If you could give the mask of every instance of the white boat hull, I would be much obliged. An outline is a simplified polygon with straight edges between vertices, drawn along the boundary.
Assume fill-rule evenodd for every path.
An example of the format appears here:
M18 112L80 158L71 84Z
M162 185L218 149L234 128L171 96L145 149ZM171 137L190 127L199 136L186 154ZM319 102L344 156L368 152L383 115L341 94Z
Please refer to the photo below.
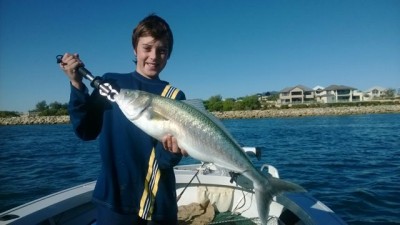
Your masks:
M236 182L231 183L231 177L227 171L221 170L211 166L205 168L196 173L201 165L188 165L186 166L178 166L175 170L176 174L177 194L180 198L178 202L178 206L187 205L191 203L204 201L204 198L208 198L218 211L228 211L256 221L258 216L254 195L251 189L251 183L243 177L239 176ZM96 182L91 182L86 184L80 185L39 199L7 211L0 214L0 225L54 224L67 225L83 225L94 224L95 220L95 213L94 206L91 202L92 194ZM270 215L272 224L277 224L277 220L282 224L314 224L318 225L327 224L337 225L346 223L342 220L329 208L306 193L289 193L275 197L270 207ZM268 167L270 173L278 177L277 171L272 167Z

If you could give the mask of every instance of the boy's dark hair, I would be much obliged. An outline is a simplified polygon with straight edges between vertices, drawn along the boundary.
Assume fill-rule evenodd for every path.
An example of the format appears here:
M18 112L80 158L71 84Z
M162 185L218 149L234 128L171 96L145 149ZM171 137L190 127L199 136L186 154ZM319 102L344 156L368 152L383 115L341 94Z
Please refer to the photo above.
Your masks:
M156 14L150 14L150 15L146 17L141 21L139 23L135 29L133 30L132 39L132 44L134 49L136 50L138 42L140 37L150 36L157 40L161 40L163 39L167 41L168 49L168 58L169 58L172 52L173 46L173 35L171 30L168 24L165 20L160 17L155 15Z

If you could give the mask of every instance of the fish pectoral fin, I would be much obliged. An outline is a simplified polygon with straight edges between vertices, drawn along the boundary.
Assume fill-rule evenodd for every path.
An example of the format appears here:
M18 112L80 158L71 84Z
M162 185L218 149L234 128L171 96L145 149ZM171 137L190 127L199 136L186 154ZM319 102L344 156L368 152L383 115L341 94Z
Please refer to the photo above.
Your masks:
M162 121L166 121L170 120L161 114L155 111L153 111L150 113L150 117L149 119L153 120Z

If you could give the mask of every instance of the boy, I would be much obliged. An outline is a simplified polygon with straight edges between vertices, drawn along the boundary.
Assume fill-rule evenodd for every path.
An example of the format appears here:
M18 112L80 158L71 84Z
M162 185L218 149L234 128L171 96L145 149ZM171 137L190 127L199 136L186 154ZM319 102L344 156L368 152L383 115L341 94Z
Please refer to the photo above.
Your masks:
M169 135L163 138L163 143L159 143L131 123L123 114L116 103L109 102L95 90L90 97L88 91L76 69L83 64L78 55L66 53L63 57L60 66L71 81L71 91L69 107L70 118L76 135L84 140L91 140L99 138L102 167L93 195L93 199L97 209L97 225L152 224L159 224L172 225L177 224L177 209L175 183L173 167L178 164L181 158L186 152L178 148L176 139ZM180 100L186 99L183 92L171 86L165 81L160 80L159 75L166 65L173 48L173 36L169 26L163 19L155 15L150 15L142 20L133 31L132 43L136 60L136 71L128 74L107 73L102 77L114 87L129 89L137 89Z

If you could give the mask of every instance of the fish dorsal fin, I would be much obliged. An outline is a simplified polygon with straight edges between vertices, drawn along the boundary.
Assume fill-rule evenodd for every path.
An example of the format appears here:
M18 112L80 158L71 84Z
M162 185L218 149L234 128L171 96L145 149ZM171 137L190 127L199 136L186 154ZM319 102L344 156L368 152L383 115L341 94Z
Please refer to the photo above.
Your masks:
M183 100L181 101L197 109L210 119L217 125L227 134L234 140L234 139L230 133L221 121L206 109L202 100L200 99L190 99L186 100Z
M189 99L185 100L182 100L182 102L183 102L194 107L195 108L202 111L207 111L202 100L200 99Z

